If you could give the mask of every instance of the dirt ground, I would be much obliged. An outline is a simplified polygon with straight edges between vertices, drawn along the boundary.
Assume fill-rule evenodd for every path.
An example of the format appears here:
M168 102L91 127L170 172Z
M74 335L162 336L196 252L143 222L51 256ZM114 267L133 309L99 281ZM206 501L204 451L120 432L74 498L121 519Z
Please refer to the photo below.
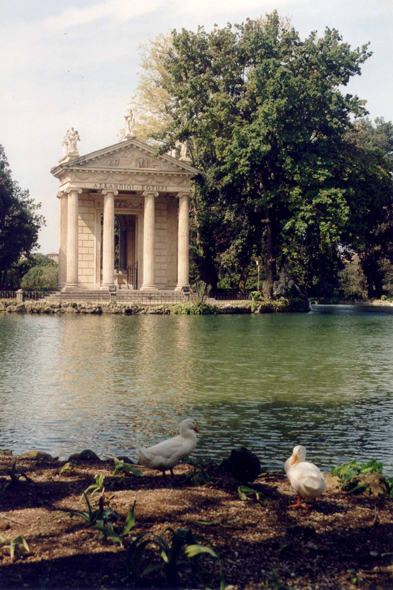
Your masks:
M264 473L252 484L261 494L261 503L253 499L240 501L237 490L239 483L232 476L216 467L209 469L212 483L198 487L183 481L193 468L185 464L175 468L176 479L163 478L161 473L141 467L145 477L113 475L114 462L73 462L71 470L60 473L64 463L21 459L0 454L0 530L3 546L0 550L0 589L99 589L132 588L138 585L128 574L126 566L128 548L137 536L147 532L159 534L167 528L188 528L209 540L219 553L228 590L269 588L277 590L286 588L316 590L362 588L370 590L393 589L393 500L372 495L350 495L338 489L336 478L327 477L328 488L314 510L295 510L288 507L296 500L284 473ZM124 548L105 539L73 511L86 511L86 503L81 494L92 483L96 474L105 475L104 508L112 508L122 519L113 525L121 532L128 512L135 501L136 523L124 540ZM219 588L218 561L208 556L199 556L200 565L206 568L209 588ZM11 561L4 539L10 541L20 535L26 539L29 549ZM188 589L205 587L186 565L180 568L180 586ZM145 588L169 588L161 572L153 572L138 583ZM16 459L16 472L24 471L29 479L21 477L15 485L5 486L11 480L7 473ZM160 560L156 549L149 545L145 556L146 564ZM99 494L94 494L92 502L97 505Z

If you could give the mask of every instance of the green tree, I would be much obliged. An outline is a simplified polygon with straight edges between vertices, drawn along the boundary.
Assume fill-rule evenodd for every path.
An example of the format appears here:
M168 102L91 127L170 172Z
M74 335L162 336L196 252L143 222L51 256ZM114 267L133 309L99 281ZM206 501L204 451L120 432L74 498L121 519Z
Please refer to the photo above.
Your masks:
M37 246L38 234L40 228L45 222L44 218L37 212L40 208L29 195L28 191L20 188L17 182L13 180L3 147L0 144L0 289L6 283L8 270L23 256L28 257L33 249Z
M341 38L336 30L327 29L320 39L314 32L303 42L293 27L274 12L264 19L249 20L244 24L215 29L208 34L205 30L173 32L171 45L162 56L164 74L158 75L156 85L164 89L169 97L165 109L168 116L163 131L155 137L164 142L163 152L174 146L176 141L187 141L193 163L202 173L196 180L193 210L200 233L196 249L202 261L207 259L217 243L228 242L225 231L229 226L225 220L235 214L237 240L228 245L229 251L218 257L226 265L228 258L237 258L242 269L248 269L256 254L264 256L266 277L265 290L270 296L279 267L290 261L292 251L303 249L307 254L307 265L311 259L316 270L324 259L337 259L341 237L349 218L347 198L348 187L337 179L340 151L352 116L361 117L366 111L358 97L341 93L351 77L360 73L360 67L370 54L366 46L353 50ZM217 221L214 235L205 231L204 223L213 208ZM257 241L250 248L247 240L250 236ZM239 280L244 282L244 272ZM214 283L214 276L208 281Z
M58 273L56 266L47 265L45 266L35 266L28 271L23 277L21 283L21 288L27 290L48 290L53 291L57 289Z
M380 118L373 124L368 118L358 122L348 135L344 166L349 189L350 221L345 242L350 250L358 255L361 267L366 279L368 297L382 297L385 278L393 262L393 124Z

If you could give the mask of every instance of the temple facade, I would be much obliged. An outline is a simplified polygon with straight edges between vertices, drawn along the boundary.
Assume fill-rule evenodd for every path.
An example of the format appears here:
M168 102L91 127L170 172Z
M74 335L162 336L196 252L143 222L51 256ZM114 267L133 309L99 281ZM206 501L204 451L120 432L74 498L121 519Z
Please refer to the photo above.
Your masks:
M66 291L91 290L138 289L146 291L163 290L183 290L189 286L189 199L191 180L198 172L185 157L179 159L168 155L156 156L155 149L133 137L119 143L80 157L75 145L80 136L72 129L63 141L64 155L59 164L50 171L59 180L60 228L59 261L59 287Z

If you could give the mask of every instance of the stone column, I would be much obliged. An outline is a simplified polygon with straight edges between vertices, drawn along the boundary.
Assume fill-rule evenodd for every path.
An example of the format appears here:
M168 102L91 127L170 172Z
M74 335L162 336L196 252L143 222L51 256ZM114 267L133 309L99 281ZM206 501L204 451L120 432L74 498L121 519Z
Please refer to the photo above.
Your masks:
M68 195L64 191L60 191L57 196L59 200L60 206L59 233L59 249L58 272L58 286L61 290L66 284L67 276L67 221Z
M66 283L64 287L64 291L72 291L78 289L78 238L78 207L79 195L83 191L80 189L73 188L65 190L68 194L67 221L67 260Z
M107 190L103 190L104 200L103 229L103 283L100 289L107 290L111 287L114 287L114 250L115 246L114 241L114 198L118 193L118 191Z
M142 291L148 291L157 290L154 273L155 267L155 199L158 195L158 192L146 192L142 194L145 196L144 205L144 212L143 255L143 284L141 288Z
M189 193L184 194L179 194L179 208L178 231L178 281L175 290L179 291L186 287L189 287Z

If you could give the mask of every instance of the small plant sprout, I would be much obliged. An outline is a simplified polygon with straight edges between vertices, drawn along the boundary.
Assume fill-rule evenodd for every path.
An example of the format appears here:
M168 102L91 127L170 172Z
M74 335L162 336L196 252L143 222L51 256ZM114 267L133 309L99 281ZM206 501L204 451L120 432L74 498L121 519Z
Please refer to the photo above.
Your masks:
M73 466L71 462L67 462L61 469L60 471L60 475L67 474L65 475L70 475L73 471Z
M96 524L93 528L100 532L99 537L100 539L104 536L109 540L120 545L121 549L124 547L123 542L124 537L128 534L133 527L135 523L135 510L136 500L133 505L129 510L122 533L117 533L111 523L106 523L102 520L97 520Z
M87 505L87 511L78 511L74 512L75 515L80 517L84 519L87 523L87 527L93 526L96 522L100 521L104 523L111 521L115 521L121 519L118 513L111 509L104 509L104 501L103 496L100 497L98 509L93 510L93 509L85 492L82 493L84 497Z
M240 485L238 488L238 495L240 500L245 501L254 497L256 501L263 505L266 505L266 500L262 498L262 493L253 488L244 485Z
M143 477L143 472L138 469L134 467L130 464L116 458L114 458L115 468L115 470L113 474L115 476L119 474L120 473L128 474L132 474L138 477Z
M92 496L96 493L100 491L103 495L105 491L104 484L105 476L103 475L95 475L95 481L96 483L89 486L84 492L87 495L90 491ZM83 498L83 494L82 493L81 499Z
M361 585L363 580L362 576L360 572L356 572L356 570L350 569L346 572L350 575L351 579L351 584L355 586L359 586Z
M198 572L203 573L197 558L203 554L209 555L219 561L220 590L225 590L225 581L220 558L214 547L203 537L193 534L191 530L179 528L176 531L169 527L160 535L146 533L136 538L128 550L127 561L127 567L129 575L138 581L151 573L158 570L162 570L170 587L176 587L179 579L179 571L181 566L190 563L194 577ZM143 556L148 545L156 546L161 561L142 565ZM171 535L171 539L167 541L165 536Z
M14 537L7 545L7 540L0 534L0 543L3 544L3 548L9 552L10 556L11 564L16 559L22 556L23 551L29 552L30 550L27 542L25 538L21 536Z

